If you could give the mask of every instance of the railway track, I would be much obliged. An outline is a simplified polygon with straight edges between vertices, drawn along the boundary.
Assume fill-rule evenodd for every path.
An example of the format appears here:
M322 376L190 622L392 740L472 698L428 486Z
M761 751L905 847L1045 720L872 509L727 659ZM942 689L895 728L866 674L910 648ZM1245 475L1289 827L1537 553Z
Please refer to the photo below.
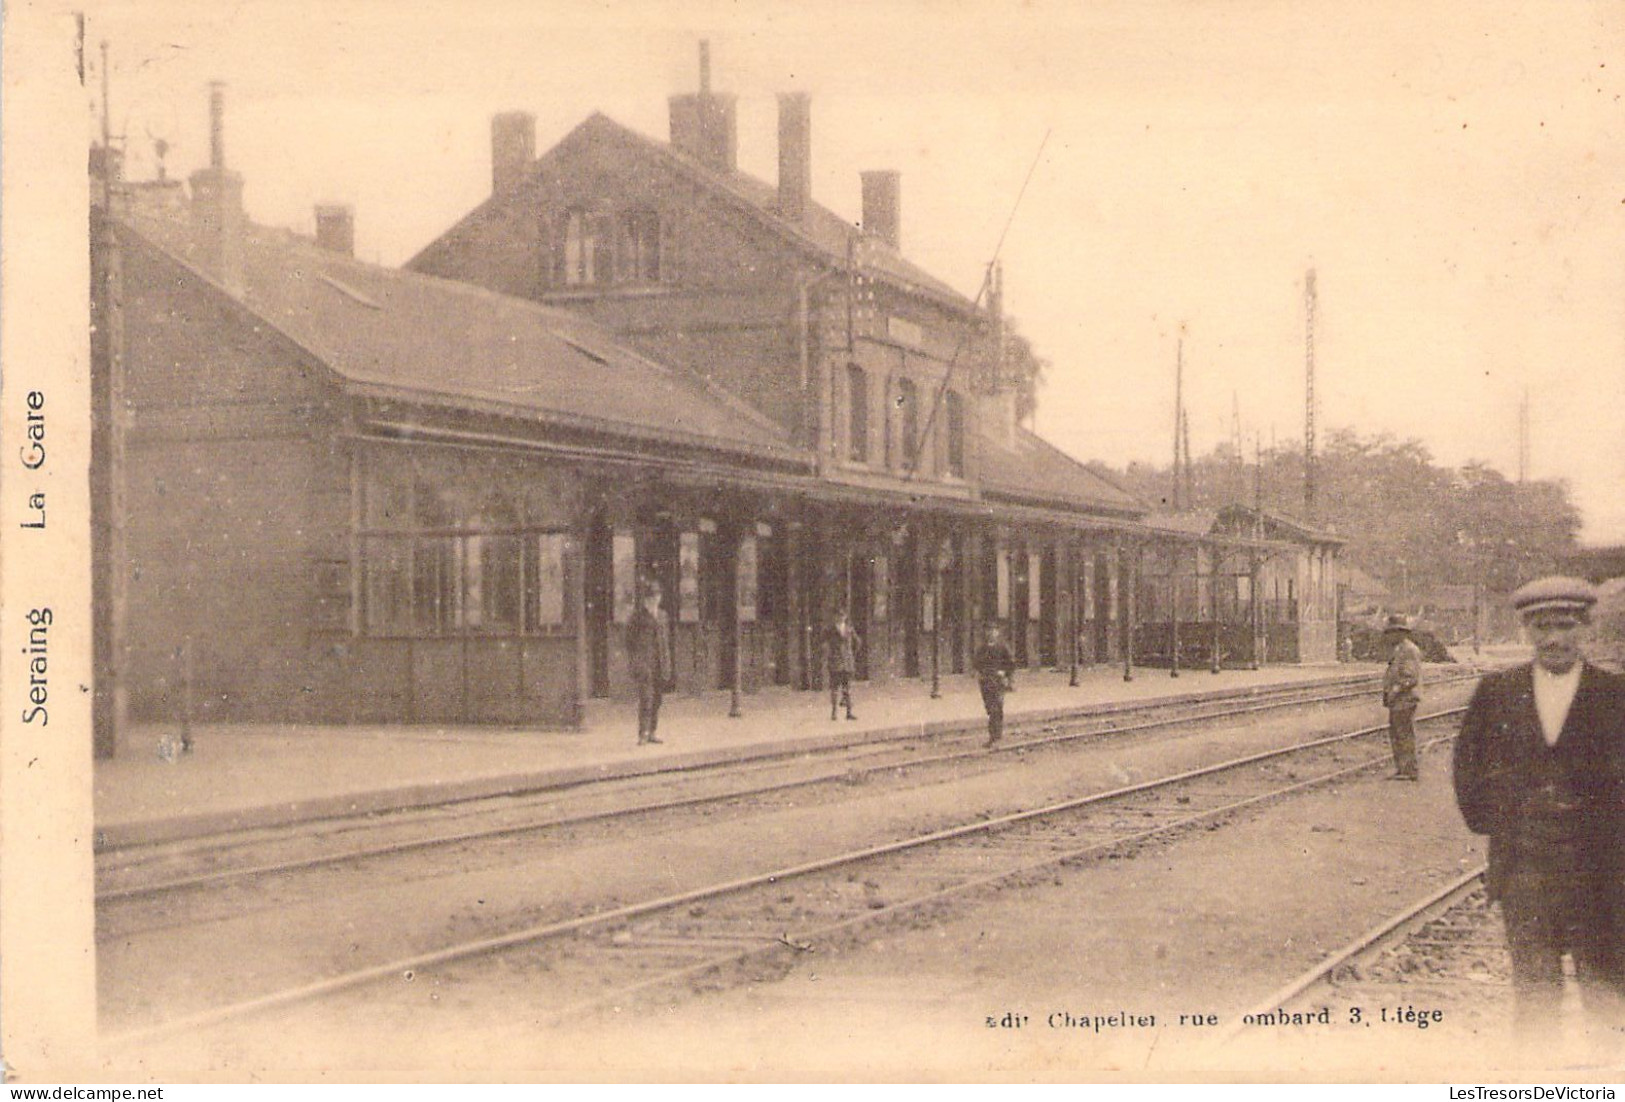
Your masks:
M1590 1034L1570 965L1562 1010L1567 1023L1554 1043L1533 1050L1519 1045L1511 1026L1511 968L1502 925L1484 891L1485 866L1480 865L1414 903L1334 953L1255 1006L1228 1031L1224 1041L1234 1044L1256 1030L1248 1025L1283 1015L1309 1020L1319 1015L1344 1036L1368 1042L1367 1030L1389 1031L1383 1042L1390 1060L1403 1057L1417 1067L1442 1062L1442 1051L1477 1068L1505 1066L1575 1070L1614 1070L1623 1068L1619 1034ZM1393 1045L1394 1030L1403 1030L1410 1044ZM1425 1040L1430 1029L1438 1041Z
M836 747L826 751L760 756L744 762L673 767L654 775L466 801L380 815L376 814L209 835L184 841L113 848L97 854L97 901L105 906L190 890L221 888L252 880L372 859L598 824L624 817L694 809L826 786L859 784L872 777L966 765L1107 736L1118 737L1296 707L1332 704L1372 695L1377 689L1373 678L1359 678L1334 688L1293 686L1226 699L1176 706L1163 704L1069 716L1050 715L1010 724L1008 741L990 751L983 747L979 730L924 737L917 735ZM1429 687L1444 687L1474 678L1476 674L1431 681Z
M1386 727L1370 727L1021 812L977 819L903 840L842 853L678 893L516 929L304 984L123 1034L113 1042L144 1042L171 1032L200 1030L434 970L445 978L496 957L545 976L557 1021L570 1020L587 1011L626 1004L654 991L727 985L731 971L783 967L798 956L838 943L877 923L917 920L984 891L1054 877L1062 865L1131 855L1140 848L1197 829L1217 829L1225 820L1293 794L1387 767L1388 754L1365 745L1385 735ZM1464 710L1457 707L1418 718L1435 726ZM510 950L526 949L517 965Z

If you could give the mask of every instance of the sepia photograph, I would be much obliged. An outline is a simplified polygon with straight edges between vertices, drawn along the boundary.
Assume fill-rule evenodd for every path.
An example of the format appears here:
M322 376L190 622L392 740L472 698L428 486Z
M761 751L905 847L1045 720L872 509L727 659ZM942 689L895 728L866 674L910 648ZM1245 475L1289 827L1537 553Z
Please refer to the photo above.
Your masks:
M1625 1063L1625 9L1601 2L941 2L94 0L9 6L5 16L0 621L0 1058L16 1082L1616 1082Z

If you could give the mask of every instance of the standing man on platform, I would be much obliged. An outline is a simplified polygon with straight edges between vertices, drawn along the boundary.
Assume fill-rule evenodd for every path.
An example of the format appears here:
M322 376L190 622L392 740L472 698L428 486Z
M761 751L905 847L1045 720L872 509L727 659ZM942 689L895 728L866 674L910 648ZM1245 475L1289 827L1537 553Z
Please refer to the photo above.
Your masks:
M981 694L988 717L988 740L986 745L991 747L1001 740L1003 728L1003 695L1014 688L1015 659L1008 645L1003 642L999 627L991 623L986 628L985 641L973 656L973 668L978 677Z
M1454 779L1458 805L1469 829L1490 836L1486 893L1500 903L1511 961L1517 1039L1539 1045L1551 1042L1564 988L1563 955L1571 956L1587 1015L1608 1029L1625 1029L1625 829L1625 679L1585 662L1580 645L1597 593L1589 583L1576 578L1548 577L1526 584L1511 597L1534 649L1534 662L1484 676L1470 702L1455 750Z
M1383 635L1391 644L1390 658L1383 682L1383 703L1389 712L1389 735L1396 770L1392 779L1416 782L1419 778L1414 723L1415 714L1420 702L1421 652L1411 637L1411 629L1405 617L1397 614L1389 616Z
M853 628L847 610L843 607L828 631L826 646L830 693L831 721L837 719L837 702L845 708L846 720L856 720L852 704L851 687L857 668L857 651L862 647L862 641Z
M670 639L661 605L661 590L657 583L646 580L642 587L642 600L632 617L627 629L627 646L630 670L638 695L638 745L662 743L656 734L663 693L673 673Z

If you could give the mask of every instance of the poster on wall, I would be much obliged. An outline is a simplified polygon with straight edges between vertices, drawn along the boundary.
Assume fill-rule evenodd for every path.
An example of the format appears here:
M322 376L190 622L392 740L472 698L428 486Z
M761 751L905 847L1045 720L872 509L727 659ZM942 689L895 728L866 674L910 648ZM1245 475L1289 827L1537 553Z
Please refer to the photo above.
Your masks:
M997 615L998 619L1006 619L1010 614L1010 569L1009 552L1005 549L1000 549L996 555L996 581Z
M700 539L698 532L684 532L680 534L679 553L679 587L680 605L679 618L681 622L688 623L698 622L700 618L699 591Z
M754 623L757 617L758 557L758 544L755 536L747 535L742 538L738 549L736 598L739 622Z
M1042 618L1042 556L1037 552L1028 552L1028 564L1027 613L1029 620L1036 621Z
M564 566L567 536L562 533L543 533L538 536L538 560L536 617L538 626L552 629L564 623Z
M1082 585L1082 600L1083 618L1087 621L1093 621L1097 619L1097 608L1095 584L1095 562L1091 559L1086 559L1083 564Z
M873 566L872 611L873 619L877 622L885 622L889 615L889 561L887 555L875 555L871 561Z
M615 622L622 624L629 622L637 601L636 582L636 545L632 533L616 531L613 536L612 557L613 579L613 617Z

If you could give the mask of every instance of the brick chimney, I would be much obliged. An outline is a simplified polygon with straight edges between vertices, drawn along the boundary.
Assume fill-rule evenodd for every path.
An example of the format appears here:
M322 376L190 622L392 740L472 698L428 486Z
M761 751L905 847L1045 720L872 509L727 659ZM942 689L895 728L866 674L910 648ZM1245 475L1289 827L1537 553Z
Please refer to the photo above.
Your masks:
M700 90L698 94L680 94L669 97L671 146L719 173L732 174L737 168L737 121L735 96L729 95L713 95L710 86L710 57L708 40L700 42Z
M321 248L348 257L354 257L354 228L353 209L347 204L320 204L315 207L316 243Z
M530 112L515 111L496 114L491 121L492 159L492 182L494 195L508 190L521 180L525 171L535 159L536 127L535 116Z
M204 269L233 295L240 296L243 291L242 251L245 217L243 205L243 178L225 167L224 142L224 84L217 81L210 84L210 165L190 176L192 219Z
M779 127L778 209L781 216L793 221L802 221L811 202L810 126L810 98L804 91L778 95Z
M895 249L900 249L900 176L896 170L875 170L860 173L862 186L862 228L865 233L878 237Z

